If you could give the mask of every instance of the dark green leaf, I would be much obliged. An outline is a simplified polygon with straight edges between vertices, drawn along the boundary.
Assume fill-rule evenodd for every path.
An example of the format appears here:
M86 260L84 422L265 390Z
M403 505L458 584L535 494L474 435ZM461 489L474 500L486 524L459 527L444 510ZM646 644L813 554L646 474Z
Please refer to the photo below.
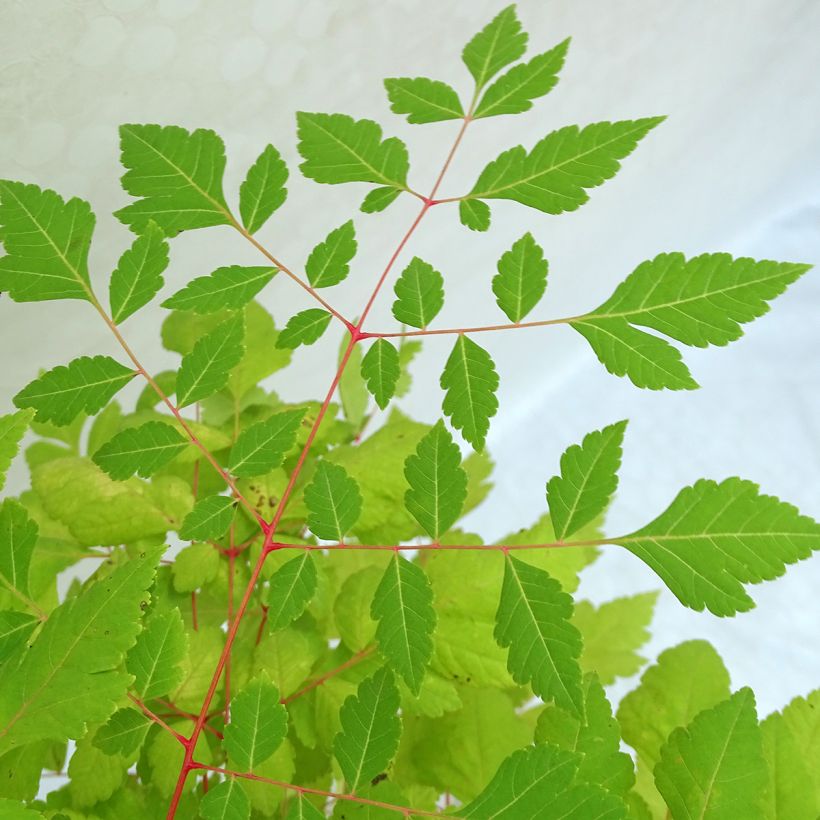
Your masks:
M266 420L253 425L242 432L232 447L228 463L230 472L239 477L250 477L262 475L281 465L284 457L293 446L296 440L296 436L305 414L305 407L294 410L276 413Z
M374 397L378 406L382 409L386 408L395 392L400 373L399 353L393 345L385 339L377 339L369 349L362 360L361 373L367 384L367 388Z
M305 550L300 556L290 560L279 568L270 578L268 597L268 625L271 630L276 631L285 628L302 615L306 607L316 592L318 579L315 561L309 551Z
M443 276L429 264L415 256L399 277L394 287L394 291L397 297L392 309L393 315L399 322L419 328L426 328L442 308L444 299Z
M537 244L530 233L526 233L506 252L500 258L497 266L498 274L493 278L492 287L498 305L512 322L520 322L535 306L544 294L547 285L548 263L544 257L542 248Z
M270 267L246 267L234 265L218 268L208 276L195 278L182 289L164 301L161 306L169 309L188 310L201 314L213 313L226 309L241 309L256 296L273 278L278 269Z
M407 114L408 122L418 124L463 118L464 112L457 93L450 85L440 81L418 77L416 78L391 78L384 81L392 111L397 114Z
M288 178L288 170L278 151L271 145L267 145L256 161L248 171L247 175L240 187L240 196L239 209L244 226L250 234L256 233L273 213L284 203L287 195L285 184Z
M306 264L306 271L310 284L315 288L322 288L332 286L344 280L349 272L349 264L356 252L357 246L353 221L349 220L338 228L330 232L325 240L317 245L310 254Z
M210 496L197 502L192 510L185 518L179 530L179 537L183 540L213 540L221 538L228 530L233 520L235 508L233 499L227 496Z
M392 187L378 187L370 191L365 197L359 209L365 213L374 213L384 211L401 193L401 189Z
M294 349L302 345L309 345L315 343L323 334L327 328L331 318L331 314L324 310L316 308L306 310L296 314L289 319L286 326L279 334L276 346L281 349Z
M304 496L309 513L307 521L308 526L317 537L327 540L342 541L347 533L355 524L361 512L362 500L356 483L341 466L322 460L318 465L312 481L305 489Z
M150 421L138 427L127 428L116 434L94 453L92 460L115 480L125 480L136 473L145 478L149 477L184 450L189 442L171 425L156 421Z

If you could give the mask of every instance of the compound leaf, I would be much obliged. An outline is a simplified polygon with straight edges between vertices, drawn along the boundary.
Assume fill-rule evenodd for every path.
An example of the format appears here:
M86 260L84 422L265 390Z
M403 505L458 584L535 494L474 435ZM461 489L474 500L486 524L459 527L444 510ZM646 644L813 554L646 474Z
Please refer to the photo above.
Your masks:
M231 450L228 462L230 472L238 477L252 477L266 474L281 464L285 456L295 443L297 434L305 414L305 407L299 409L275 413L266 420L250 426L239 435Z
M208 793L203 796L199 809L199 815L205 820L249 820L251 813L251 802L239 782L238 778L228 776L226 780L209 788Z
M189 442L171 425L156 421L150 421L138 427L127 428L116 434L94 453L92 460L115 480L125 480L136 473L145 478L149 477L170 461L187 447Z
M31 409L24 409L12 413L0 416L0 491L4 487L7 472L19 450L21 440L27 431L36 411Z
M520 322L535 306L544 294L547 283L548 265L542 250L528 231L498 260L498 274L492 279L492 288L497 300L497 304L512 322Z
M243 224L249 233L256 233L273 213L284 203L287 195L285 184L288 178L288 170L278 151L269 143L250 168L245 179L240 187L239 209Z
M491 77L507 65L519 59L525 53L528 37L522 30L513 4L504 9L486 26L470 40L463 50L462 59L475 80L477 89L481 89Z
M398 350L387 340L382 338L375 341L363 358L361 368L361 373L366 382L368 389L381 409L385 409L395 393L400 374L400 360Z
M310 284L315 288L329 287L337 284L346 278L350 270L349 265L356 252L357 246L353 221L349 220L338 228L330 232L324 241L319 243L312 251L306 263L306 271Z
M327 328L331 318L331 314L323 309L315 308L299 312L289 319L284 329L280 332L275 347L282 349L294 349L302 345L310 345L316 342L323 334Z
M356 482L343 467L322 460L318 465L312 481L305 489L304 496L309 513L307 523L312 532L319 538L341 542L359 518L362 506L362 499Z
M115 324L119 324L153 299L164 283L162 275L169 262L169 247L156 223L149 221L143 232L121 256L109 282L109 299L112 319Z
M426 328L442 308L444 299L443 276L430 265L419 258L414 257L399 277L394 287L394 291L397 297L392 309L393 315L399 322L419 328Z
M419 124L463 118L464 112L457 93L452 87L443 82L426 78L419 77L415 78L387 78L384 83L391 105L391 110L397 114L406 114L409 123Z
M187 650L187 642L184 624L179 609L175 607L165 611L155 611L147 618L143 632L138 637L136 643L129 652L126 659L126 670L134 676L134 689L143 701L163 696L173 691L182 682L184 675L181 665L185 659Z
M116 755L129 756L141 746L152 724L141 712L130 708L123 708L115 712L104 725L95 732L92 742L95 747L108 755Z
M318 578L315 561L309 551L305 550L301 555L283 564L272 576L269 583L268 602L268 625L271 630L276 631L285 628L302 615L307 605L316 593Z
M162 306L169 309L188 310L200 314L216 313L225 309L241 309L247 304L272 280L278 269L271 267L246 267L234 265L218 268L209 275L196 278L163 302Z
M183 540L215 540L221 538L228 530L233 520L235 508L233 499L228 496L215 495L197 501L190 513L186 516L179 530L179 537Z
M7 587L29 597L29 573L32 555L37 541L39 529L37 524L30 518L25 508L15 500L7 497L0 505L0 577Z

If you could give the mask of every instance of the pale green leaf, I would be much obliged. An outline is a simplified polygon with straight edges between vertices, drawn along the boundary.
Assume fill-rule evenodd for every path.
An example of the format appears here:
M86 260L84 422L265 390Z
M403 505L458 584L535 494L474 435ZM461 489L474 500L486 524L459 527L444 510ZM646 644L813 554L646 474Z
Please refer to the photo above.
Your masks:
M128 757L142 745L152 724L150 720L138 710L131 708L123 708L115 712L104 725L95 732L93 739L93 745L107 755L120 755Z
M308 511L307 525L317 537L327 540L341 541L355 524L361 512L362 498L355 480L350 477L343 467L322 460L318 465L312 481L305 489L304 496Z
M109 282L109 299L112 319L115 324L119 324L151 301L164 284L163 273L169 263L169 247L156 223L150 221L128 250L122 254Z
M548 265L542 250L529 232L515 242L511 248L500 257L497 267L499 273L492 279L492 288L497 300L498 305L511 321L518 323L533 309L545 292L547 283Z
M238 309L243 307L255 297L273 278L278 269L271 267L246 267L234 265L218 268L209 275L193 279L182 289L164 301L161 306L169 309L188 310L201 314L213 313L226 309Z
M200 804L199 813L203 820L249 820L251 813L251 806L250 801L239 782L239 778L230 777L215 786L210 787Z
M127 428L116 434L94 453L92 460L115 480L125 480L136 473L145 478L149 477L169 462L186 448L189 442L171 425L156 421L150 421L138 427Z
M0 817L4 820L45 820L45 815L35 809L28 808L21 803L11 799L0 798Z
M172 565L173 587L178 593L188 593L201 588L215 579L219 571L220 554L210 543L195 543L182 549L176 556Z
M312 251L307 261L305 269L310 283L314 288L321 288L333 286L344 280L347 276L350 269L349 264L355 255L357 247L353 222L350 220L329 233L325 240L319 243Z
M348 353L349 337L346 333L340 340L337 362L339 367L346 354L348 358L347 364L341 373L338 388L339 395L345 419L355 430L362 430L370 404L370 396L362 372L363 351L362 346L357 344Z
M32 554L37 543L39 527L29 516L24 506L14 499L6 498L0 505L0 578L7 587L20 593L24 596L29 596L29 576Z
M374 397L377 404L381 409L385 409L395 392L400 373L399 351L386 339L377 339L369 349L362 360L361 373L367 384L367 388Z
M517 18L514 4L504 9L486 26L470 40L463 50L462 59L475 80L477 89L481 89L491 77L507 65L519 59L525 53L528 37L521 29L521 25Z
M239 209L243 224L249 233L256 233L273 213L284 203L287 195L285 184L288 178L288 170L278 151L271 145L267 145L253 165L249 169L246 177L240 187Z
M395 387L395 395L398 397L403 397L409 392L412 382L412 380L409 368L416 356L421 352L422 346L421 341L409 339L403 337L400 341L398 350L400 374Z
M234 517L235 507L234 501L230 496L215 495L197 501L193 509L186 517L179 530L179 537L183 540L213 540L223 537L228 530Z
M397 280L394 289L397 300L393 303L392 313L399 322L419 328L426 328L432 321L442 308L444 299L443 276L430 265L419 258L414 257Z
M31 409L26 409L0 416L0 491L4 487L7 472L13 460L19 451L20 443L36 413Z
M820 806L820 689L816 689L804 697L798 697L794 699L782 710L783 720L795 739L813 782L816 801Z
M315 308L299 312L289 319L284 329L280 332L276 345L279 348L294 349L302 345L310 345L316 342L323 334L329 325L331 314L323 309Z
M126 670L135 677L133 687L142 700L146 700L166 695L171 692L182 682L183 674L180 665L186 656L187 644L184 625L179 609L175 608L164 611L154 612L147 618L143 632L139 636L136 643L129 652L126 661Z
M406 114L408 122L418 124L464 118L464 112L457 93L452 87L441 81L419 77L415 78L391 78L383 81L391 104L391 110L397 114Z
M459 215L461 223L471 230L482 232L487 231L490 225L491 215L489 206L483 201L476 199L462 199L459 204Z
M364 198L359 209L365 213L376 213L385 210L401 193L401 189L387 186L382 186L371 190Z
M305 415L305 407L299 409L275 413L266 420L253 425L240 433L231 450L228 462L230 472L239 477L251 477L266 474L281 464L285 456L292 448L296 441L296 436Z
M150 384L146 384L137 399L135 407L136 411L147 410L153 408L162 401L154 386ZM165 370L157 373L153 376L153 380L166 397L174 394L176 389L176 379L177 375L176 370Z
M280 630L288 626L295 620L301 616L316 593L318 580L316 565L310 552L306 549L302 554L281 566L270 578L267 600L268 609L267 622L270 629L274 631Z

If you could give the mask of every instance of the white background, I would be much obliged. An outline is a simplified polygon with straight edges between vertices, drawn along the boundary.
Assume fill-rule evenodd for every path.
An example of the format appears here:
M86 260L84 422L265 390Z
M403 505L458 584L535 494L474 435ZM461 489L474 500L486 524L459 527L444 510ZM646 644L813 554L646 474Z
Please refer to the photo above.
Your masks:
M568 61L558 87L529 114L491 119L473 124L440 194L463 194L489 159L519 141L528 146L560 125L663 114L670 117L645 140L614 180L591 192L591 201L577 212L554 218L504 201L494 205L491 232L474 235L459 226L454 206L433 209L397 269L417 253L445 273L448 299L438 326L502 321L489 287L498 255L526 230L531 230L551 261L548 293L532 318L574 314L598 305L638 262L661 251L715 251L802 262L820 262L820 89L816 43L820 34L820 3L803 0L522 0L518 9L535 54L572 35ZM268 141L282 151L292 171L289 199L258 237L290 266L300 270L311 247L356 210L365 186L318 186L296 174L294 110L337 111L377 120L409 144L412 186L428 190L458 126L455 122L413 127L389 112L381 78L423 75L447 80L467 97L471 83L459 55L466 40L502 7L484 0L304 0L300 2L173 0L93 0L70 2L0 0L0 176L37 183L90 200L99 221L90 263L99 293L130 235L110 214L127 201L120 188L116 126L127 121L215 128L228 144L226 190L230 203L248 166ZM544 488L564 448L589 430L629 417L620 492L607 525L610 532L634 529L662 510L680 487L700 477L744 476L820 518L820 329L818 272L810 272L729 348L684 352L701 390L687 393L644 392L604 372L583 340L566 327L483 336L501 374L500 411L492 425L488 448L497 462L496 491L469 523L489 538L530 523L545 510ZM685 610L666 592L661 598L648 657L687 637L708 636L727 660L735 686L753 685L764 714L820 683L817 589L820 585L820 558L752 591L758 609L729 621ZM1 298L3 412L36 371L91 352L117 352L90 308L79 301L12 305ZM338 308L355 315L418 207L409 197L378 216L355 215L360 245L351 278L331 293ZM174 241L164 296L222 263L260 264L259 255L226 227L185 234ZM653 574L631 555L610 547L581 587L594 600L661 586ZM273 383L286 398L318 397L330 381L338 336L331 335L296 356L299 367ZM402 405L417 417L432 421L441 410L437 379L451 340L431 340L414 370L415 389ZM160 347L157 329L163 313L155 304L127 321L123 332L149 368L158 371L174 363ZM308 304L296 287L280 276L263 297L279 322ZM389 289L376 304L370 329L391 329ZM27 476L18 462L8 490L20 489Z

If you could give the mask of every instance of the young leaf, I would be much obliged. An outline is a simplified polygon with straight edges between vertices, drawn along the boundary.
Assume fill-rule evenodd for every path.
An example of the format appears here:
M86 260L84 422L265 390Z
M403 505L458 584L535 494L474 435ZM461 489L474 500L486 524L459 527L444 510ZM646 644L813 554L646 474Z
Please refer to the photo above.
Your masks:
M24 409L16 412L0 416L0 491L4 486L7 472L19 450L20 443L35 415L34 410L30 409Z
M501 11L488 25L472 38L463 50L462 59L475 80L477 89L481 89L495 74L507 65L519 59L525 53L528 37L521 29L521 25L517 18L514 5L510 5Z
M242 771L251 771L264 762L273 754L283 741L287 732L287 712L279 701L279 690L269 679L266 673L247 684L231 701L231 719L224 731L224 744L232 765Z
M315 561L309 551L305 550L301 555L285 563L271 577L267 599L268 605L268 626L273 631L283 629L302 615L306 607L316 592L318 579Z
M226 386L231 370L241 361L244 350L244 316L240 313L228 319L198 341L191 352L183 357L177 378L176 386L177 403L178 407L184 407L208 397Z
M394 287L394 291L397 297L392 309L393 315L399 322L419 328L426 328L442 308L444 299L443 276L430 265L419 258L414 257L399 277Z
M96 464L115 480L125 480L136 473L145 478L149 477L170 461L187 447L188 441L171 425L156 421L150 421L138 427L127 428L118 433L95 452L92 459Z
M182 549L176 556L171 568L174 591L181 593L189 593L202 588L216 578L219 572L220 562L220 555L213 545L208 543L194 543Z
M520 113L530 110L533 99L544 96L558 83L558 74L563 66L569 44L567 39L549 51L539 55L527 62L513 67L491 85L484 94L473 115L475 119L491 116Z
M729 478L720 483L703 480L681 490L668 509L646 526L631 534L613 540L640 558L655 571L683 604L699 612L706 608L715 615L726 616L751 609L755 605L743 586L779 577L787 565L810 556L812 550L820 549L820 524L798 512L796 508L771 496L760 494L756 484L736 478Z
M114 213L118 219L138 233L142 232L150 220L155 221L167 237L172 237L185 230L231 223L232 219L224 198L222 180L225 164L225 150L221 138L213 131L201 129L190 132L178 126L169 126L128 124L120 127L121 162L127 169L121 180L126 193L140 199Z
M586 435L581 445L571 445L561 457L561 475L553 477L547 484L547 498L556 537L560 541L572 535L605 511L618 485L618 472L621 462L623 438L627 422L622 421Z
M361 373L367 384L367 388L374 397L378 406L382 409L386 408L395 392L400 373L399 351L386 339L377 339L369 349L362 360Z
M233 520L235 509L233 498L227 496L215 495L199 500L191 511L185 518L179 530L179 538L187 541L202 540L215 540L221 538L228 530Z
M30 383L13 398L14 404L20 408L32 408L36 410L35 421L40 422L51 422L58 426L68 425L81 413L92 415L98 412L136 375L136 371L119 363L108 356L97 355L92 357L81 357L73 360L68 365L55 367Z
M338 228L330 232L325 240L317 245L310 254L306 264L306 271L310 284L315 288L322 288L335 285L344 280L349 272L349 264L356 252L357 246L353 221L349 220Z
M95 732L92 743L97 748L108 755L120 755L128 757L141 746L152 724L141 712L131 708L123 708L115 712L106 723Z
M77 198L65 201L54 191L20 183L0 180L0 233L6 254L0 260L0 292L7 292L14 301L21 302L61 299L78 299L92 301L87 259L95 222L95 218L88 203Z
M401 189L392 187L379 187L372 190L366 195L361 204L360 210L365 213L374 213L384 211L401 193Z
M462 199L459 204L459 214L461 223L471 230L483 232L489 230L491 214L489 206L483 201L476 199Z
M440 81L419 77L415 78L387 78L384 83L391 105L391 110L397 114L407 114L408 123L419 124L463 118L464 112L457 93L450 85Z
M251 802L239 782L239 778L229 777L217 785L209 788L208 793L203 796L199 809L199 815L205 820L249 820L251 813Z
M81 738L88 725L105 721L115 711L116 705L125 694L130 678L119 670L125 653L133 644L140 629L139 618L153 580L161 549L154 548L141 557L133 558L112 571L105 579L92 584L56 608L31 646L23 646L0 669L0 755L12 748L41 739L61 740Z
M362 429L369 406L369 394L362 373L363 354L361 345L355 345L348 355L348 362L341 375L338 388L339 396L346 421L355 429ZM338 360L339 365L347 352L349 338L346 334L340 341Z
M655 769L656 786L666 802L673 820L681 820L695 817L708 818L742 818L750 820L764 820L764 798L768 783L768 778L752 690L743 688L721 703L699 714L687 727L674 729L661 751L661 758Z
M783 721L795 739L803 755L813 783L816 800L820 805L820 689L816 689L805 697L794 698L782 711Z
M169 247L156 223L150 220L145 227L144 231L120 257L117 267L112 273L109 285L109 297L112 319L115 324L119 324L153 299L164 283L162 275L169 262Z
M572 610L572 597L562 591L560 584L545 571L507 555L501 597L496 616L495 638L502 647L509 648L508 669L518 684L531 683L534 693L545 700L552 700L575 716L582 717L584 713L584 701L581 669L578 662L582 648L581 634L571 622Z
M169 309L189 310L199 314L215 313L225 309L240 309L250 302L273 278L278 269L270 267L246 267L234 265L218 268L209 275L196 278L163 302L162 306Z
M39 529L37 524L30 518L25 508L14 499L6 498L0 505L0 578L9 589L18 592L24 596L29 596L29 573L32 555L37 541Z
M368 182L405 190L409 162L406 146L401 140L392 137L382 141L382 130L375 122L368 120L355 120L348 115L298 112L297 117L299 142L298 149L305 161L299 167L305 176L320 183Z
M230 472L237 477L250 477L263 475L280 466L285 456L295 443L297 433L304 417L306 408L275 413L266 420L253 425L240 433L231 450L228 465Z
M378 622L376 637L381 653L388 661L393 669L400 674L411 691L418 696L433 649L432 636L437 619L432 604L433 597L430 583L419 564L411 563L396 552L388 565L376 591L371 606L371 617Z
M515 242L509 251L505 252L498 261L498 274L492 279L492 288L497 300L497 304L512 322L520 322L535 306L544 294L547 283L548 265L542 250L529 232Z
M273 213L284 203L287 195L285 184L288 178L288 170L278 151L271 145L267 145L258 158L248 171L247 175L240 187L239 209L243 224L247 231L252 234L256 233Z
M384 667L360 683L356 695L351 695L345 700L340 712L341 731L335 737L333 748L349 791L354 792L386 770L397 751L401 732L401 724L397 714L400 704L400 695L390 668Z
M136 643L129 652L126 659L126 669L134 678L134 689L143 701L163 696L173 691L183 681L183 672L180 665L185 659L187 648L185 628L179 609L175 608L164 611L155 611L147 618L144 629L137 639Z
M320 460L312 481L304 490L305 503L309 513L307 521L308 526L317 537L327 540L342 541L347 532L354 526L361 512L362 500L357 484L341 466Z
M489 427L489 420L497 412L498 402L495 394L500 384L494 364L488 352L463 334L459 335L442 373L439 385L446 391L443 403L443 412L478 453L483 449Z
M460 516L467 494L467 474L461 466L460 451L442 421L438 421L419 443L415 453L406 458L404 473L409 487L405 495L405 507L436 543Z
M332 315L324 310L317 308L304 310L296 314L289 319L285 328L280 332L275 347L282 349L294 349L302 345L309 345L314 343L323 335L329 324Z

